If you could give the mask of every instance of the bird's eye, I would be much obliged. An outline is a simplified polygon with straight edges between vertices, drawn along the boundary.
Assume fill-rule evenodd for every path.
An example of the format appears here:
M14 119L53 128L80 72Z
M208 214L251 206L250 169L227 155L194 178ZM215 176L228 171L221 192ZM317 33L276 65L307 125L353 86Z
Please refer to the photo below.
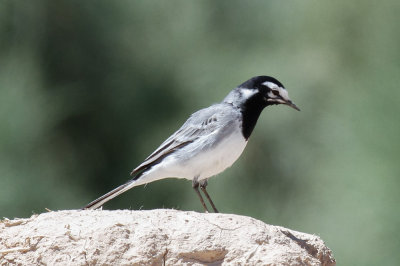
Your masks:
M275 96L279 96L279 91L275 90L272 90L272 92Z

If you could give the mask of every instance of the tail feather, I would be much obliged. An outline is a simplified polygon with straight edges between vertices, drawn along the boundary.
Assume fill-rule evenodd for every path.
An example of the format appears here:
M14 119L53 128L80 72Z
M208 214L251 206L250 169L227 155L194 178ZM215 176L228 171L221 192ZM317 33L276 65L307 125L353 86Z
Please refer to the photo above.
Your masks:
M96 209L102 206L103 204L117 196L123 193L131 188L136 185L136 180L131 180L126 183L116 188L102 196L95 200L89 203L89 204L82 208L83 209Z
M102 196L95 200L91 202L81 209L96 209L100 207L105 203L119 195L132 188L133 187L152 182L166 177L163 175L157 174L147 171L153 168L148 168L146 169L139 171L133 171L131 175L135 176L127 182L121 185Z

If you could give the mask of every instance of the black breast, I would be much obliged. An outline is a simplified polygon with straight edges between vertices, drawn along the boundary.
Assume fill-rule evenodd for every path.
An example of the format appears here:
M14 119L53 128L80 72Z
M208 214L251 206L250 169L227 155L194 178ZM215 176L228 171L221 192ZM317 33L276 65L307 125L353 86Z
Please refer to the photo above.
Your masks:
M256 96L249 99L244 103L242 104L241 109L242 114L243 118L242 127L242 133L245 139L248 140L253 130L262 111L265 107L265 103L262 99L262 97L258 97Z

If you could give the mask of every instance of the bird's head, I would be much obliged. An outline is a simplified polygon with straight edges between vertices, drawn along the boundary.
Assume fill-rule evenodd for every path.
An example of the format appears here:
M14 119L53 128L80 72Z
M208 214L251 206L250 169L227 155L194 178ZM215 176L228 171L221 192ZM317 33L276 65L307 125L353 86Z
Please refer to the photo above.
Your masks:
M272 77L266 76L258 76L250 79L245 82L232 91L224 100L224 102L229 102L235 105L241 106L250 104L253 105L259 105L260 108L263 108L269 105L284 104L289 106L299 111L301 110L289 99L287 90L284 87L279 81Z

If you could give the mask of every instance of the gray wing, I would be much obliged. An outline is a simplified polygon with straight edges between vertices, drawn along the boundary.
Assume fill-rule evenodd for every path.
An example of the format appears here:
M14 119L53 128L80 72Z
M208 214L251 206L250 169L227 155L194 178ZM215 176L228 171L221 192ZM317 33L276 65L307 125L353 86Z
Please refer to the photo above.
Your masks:
M232 112L232 106L225 103L220 103L200 110L191 115L187 121L183 124L181 128L172 135L157 148L151 155L146 158L144 162L134 169L131 173L132 177L138 174L137 179L142 173L150 168L178 149L183 147L193 142L197 139L206 135L208 135L220 129L227 117L227 113Z

